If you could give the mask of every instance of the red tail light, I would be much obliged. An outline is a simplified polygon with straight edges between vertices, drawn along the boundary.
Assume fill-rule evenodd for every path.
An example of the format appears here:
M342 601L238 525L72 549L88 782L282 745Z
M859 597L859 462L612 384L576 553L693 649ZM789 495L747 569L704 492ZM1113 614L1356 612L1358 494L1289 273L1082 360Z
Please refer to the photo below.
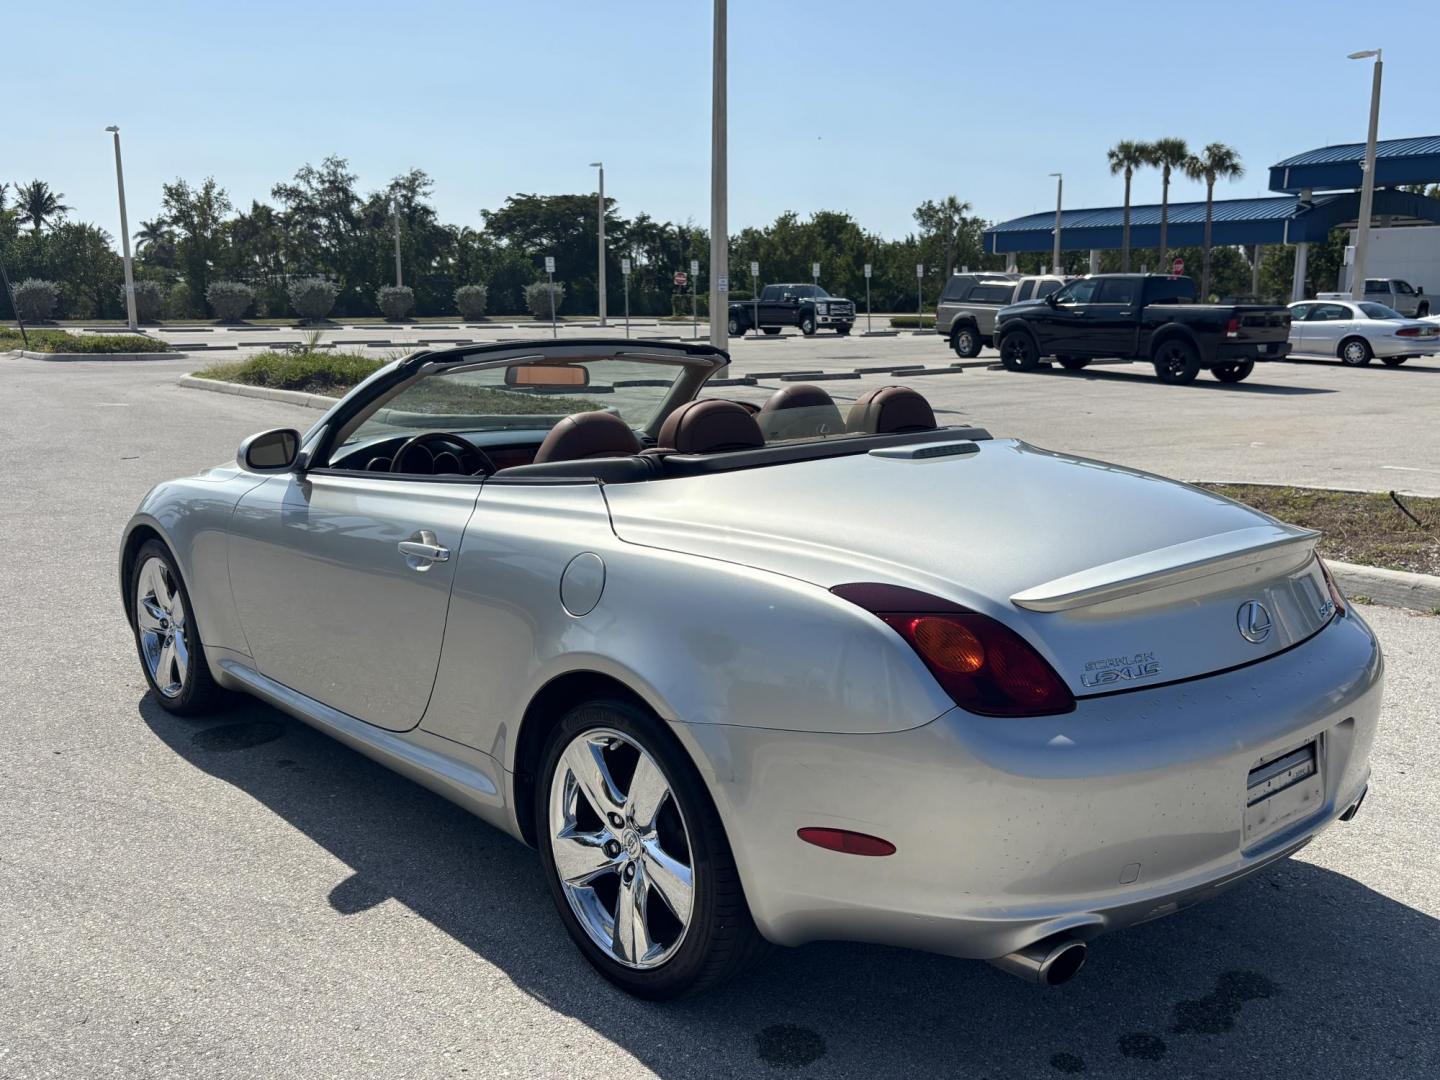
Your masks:
M1075 698L1048 663L1023 638L994 619L920 591L870 582L834 586L832 593L872 612L904 638L956 704L974 713L995 716L1036 716L1069 712L1075 708Z
M1417 327L1403 327L1395 331L1395 336L1404 337L1418 337L1421 333L1421 328Z
M1338 613L1343 614L1347 611L1347 603L1343 594L1325 562L1317 554L1317 560L1328 588L1330 596L1336 607Z
M816 827L805 827L797 831L798 837L804 841L826 849L848 854L876 857L884 857L895 853L896 848L893 843L878 837L839 829Z
M1238 316L1232 316L1229 320L1226 327L1226 336L1231 338L1238 337L1240 333L1241 321Z

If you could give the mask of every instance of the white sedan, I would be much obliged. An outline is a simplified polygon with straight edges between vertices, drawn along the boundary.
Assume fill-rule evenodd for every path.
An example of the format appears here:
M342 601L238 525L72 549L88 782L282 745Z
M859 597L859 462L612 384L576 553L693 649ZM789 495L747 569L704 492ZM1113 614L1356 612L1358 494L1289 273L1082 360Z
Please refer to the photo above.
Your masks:
M1364 301L1320 300L1289 304L1292 320L1289 340L1292 354L1338 356L1346 365L1359 366L1368 364L1373 357L1379 357L1386 365L1397 366L1411 358L1440 351L1440 323L1431 320L1411 319L1380 303Z

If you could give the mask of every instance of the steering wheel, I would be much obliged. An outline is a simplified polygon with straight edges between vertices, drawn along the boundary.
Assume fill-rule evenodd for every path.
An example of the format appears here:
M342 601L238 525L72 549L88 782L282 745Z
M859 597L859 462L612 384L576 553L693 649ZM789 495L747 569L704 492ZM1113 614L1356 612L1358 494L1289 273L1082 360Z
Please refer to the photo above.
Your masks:
M405 442L394 455L389 470L393 473L401 473L438 475L452 473L463 475L492 474L497 471L495 464L485 453L463 438L450 433L437 431L419 434Z

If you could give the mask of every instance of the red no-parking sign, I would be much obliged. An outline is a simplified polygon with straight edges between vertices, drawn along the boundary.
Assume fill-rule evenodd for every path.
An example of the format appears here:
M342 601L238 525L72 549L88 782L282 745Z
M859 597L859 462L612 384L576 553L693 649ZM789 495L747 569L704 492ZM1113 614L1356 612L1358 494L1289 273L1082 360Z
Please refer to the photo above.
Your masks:
M1183 273L1185 265L1182 258L1176 257L1172 264L1172 274L1176 275L1180 275Z
M687 284L688 279L686 273L682 271L676 271L673 276L673 281L676 286L683 286Z

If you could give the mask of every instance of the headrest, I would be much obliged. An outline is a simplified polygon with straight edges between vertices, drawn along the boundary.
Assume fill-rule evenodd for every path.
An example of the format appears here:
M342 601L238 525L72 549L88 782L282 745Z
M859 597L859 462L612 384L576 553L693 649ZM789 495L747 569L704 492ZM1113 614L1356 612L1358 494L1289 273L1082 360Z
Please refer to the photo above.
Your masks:
M589 458L634 455L640 453L641 445L634 431L615 413L604 411L588 411L570 415L557 422L546 436L534 459L534 463L577 460Z
M657 441L660 448L688 454L703 454L763 447L764 438L754 416L736 402L718 399L704 399L685 403L671 413L662 424Z
M907 387L897 386L885 386L869 392L858 399L851 407L846 420L846 430L853 433L885 434L932 430L937 426L932 408L922 396Z
M790 384L775 392L765 402L756 418L765 440L805 438L843 433L846 427L840 413L829 394L819 387L809 384Z

